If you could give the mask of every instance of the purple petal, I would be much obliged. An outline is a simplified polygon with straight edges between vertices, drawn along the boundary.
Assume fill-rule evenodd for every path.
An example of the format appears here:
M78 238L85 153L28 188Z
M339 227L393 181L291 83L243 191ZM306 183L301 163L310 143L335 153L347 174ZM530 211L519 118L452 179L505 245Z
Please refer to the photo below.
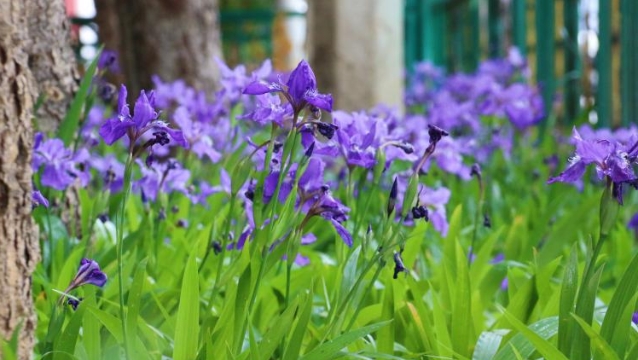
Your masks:
M106 121L99 129L99 133L102 137L107 145L111 145L126 134L127 130L135 124L131 120L126 120L122 121L117 118L113 118Z
M282 91L281 85L274 83L269 83L262 81L256 81L247 85L245 89L243 90L243 94L252 95L260 95L273 92L277 92Z
M334 227L337 232L347 246L351 247L353 243L353 241L352 236L344 226L340 223L334 219L330 219L330 220Z
M549 184L559 181L560 182L573 183L577 181L582 177L586 170L586 166L585 162L579 160L569 166L566 170L562 172L559 176L550 178L547 182Z
M307 102L306 95L309 91L316 91L316 79L314 74L308 63L303 59L291 73L287 82L288 92L295 103L298 104L305 99ZM331 100L330 102L330 111L331 109ZM310 97L314 97L311 94Z
M310 90L304 94L303 99L309 103L319 108L329 112L332 112L333 103L333 99L331 94L321 94L314 90Z

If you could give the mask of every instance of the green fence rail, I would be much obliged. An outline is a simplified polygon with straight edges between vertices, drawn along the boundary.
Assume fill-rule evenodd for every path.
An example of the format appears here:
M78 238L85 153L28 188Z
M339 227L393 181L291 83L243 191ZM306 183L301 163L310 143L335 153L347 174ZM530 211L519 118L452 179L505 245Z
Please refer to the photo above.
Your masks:
M585 59L584 49L578 45L579 25L585 22L585 15L579 9L580 0L405 0L405 63L408 70L418 61L428 60L451 71L472 71L481 59L503 56L509 46L516 46L524 54L529 56L535 78L541 89L546 108L546 113L559 116L561 123L566 125L584 121L589 110L595 110L599 126L614 126L638 122L638 0L599 0L598 21L598 39L599 47L595 59ZM582 84L590 82L594 71L597 79L594 88L588 92L589 87ZM555 98L561 98L560 112L553 112ZM621 23L619 29L612 28L619 18Z

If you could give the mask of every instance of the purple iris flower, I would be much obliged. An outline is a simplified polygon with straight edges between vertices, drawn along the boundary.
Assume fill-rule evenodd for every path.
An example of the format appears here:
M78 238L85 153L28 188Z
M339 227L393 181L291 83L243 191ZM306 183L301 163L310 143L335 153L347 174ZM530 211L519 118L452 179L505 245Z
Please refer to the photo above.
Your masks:
M119 94L117 110L117 116L107 120L100 128L99 133L107 144L111 145L126 134L130 142L130 151L132 152L134 144L146 133L150 131L154 138L148 141L144 145L145 149L158 143L163 146L168 144L171 140L181 146L186 147L187 143L181 131L170 128L167 123L158 119L159 114L154 106L154 91L147 96L146 92L142 91L135 104L133 116L130 112L127 102L127 88L122 84Z
M260 95L268 93L275 93L280 92L289 102L293 109L294 114L299 114L306 106L310 105L331 112L333 100L331 94L322 94L318 92L315 75L307 62L303 59L289 76L288 80L285 84L280 81L276 82L255 81L251 83L244 89L243 93L250 95Z
M318 215L331 222L337 233L342 239L347 246L352 246L353 242L352 234L343 226L343 222L347 220L347 214L350 210L332 196L328 186L324 185L319 193L313 196L314 202L310 207L307 216L312 217L310 216Z
M88 152L84 149L74 154L73 151L65 147L63 142L59 138L43 140L43 135L39 132L36 136L32 164L32 168L36 171L42 167L44 167L41 177L41 183L43 186L50 187L57 190L64 190L70 185L78 179L82 186L86 186L90 180L90 176L87 168L83 165L89 158Z
M99 287L103 287L107 280L107 276L100 269L99 265L96 261L89 259L85 258L81 260L79 268L74 278L69 285L66 290L67 293L74 289L86 284L91 284Z
M635 231L638 231L638 213L635 213L629 221L627 225L629 229L631 229Z
M187 183L190 177L190 171L182 168L180 164L174 160L170 160L164 163L157 164L150 168L143 165L139 159L137 161L142 172L142 178L133 184L133 190L139 190L142 194L143 198L151 200L155 200L160 191L165 193L178 192L188 195Z
M214 147L213 139L207 134L215 132L213 125L206 123L194 120L191 116L186 107L180 106L175 111L173 115L174 122L179 126L182 131L184 136L190 145L190 150L197 155L197 157L201 159L205 156L209 158L211 162L216 163L221 159L221 155Z
M91 167L97 170L103 176L104 185L108 187L111 192L117 192L122 188L124 177L125 167L112 153L104 157L97 156L95 155L91 157L90 162Z
M101 52L97 65L98 69L103 70L107 70L113 74L117 74L120 72L120 68L118 60L118 55L116 51L112 50L106 50L106 49Z
M638 312L634 312L632 315L632 323L636 325L638 325Z
M265 125L272 122L280 126L284 126L284 120L294 114L290 104L281 104L281 98L275 95L266 93L258 97L254 110L243 115L237 117L237 119L249 119L261 125Z
M242 93L245 87L251 83L258 81L262 81L271 76L273 72L272 63L269 59L266 59L259 68L252 72L250 76L247 73L246 67L244 65L240 65L232 69L225 64L221 59L215 58L220 70L221 77L220 81L222 88L217 94L217 97L230 104L231 107L240 101Z
M572 136L572 140L576 147L574 156L569 161L569 166L559 175L548 180L548 183L560 182L573 183L580 179L585 172L588 165L594 164L599 178L607 177L614 183L621 184L625 182L633 181L636 177L634 173L632 164L637 152L635 147L629 148L618 143L607 140L584 140L574 127Z

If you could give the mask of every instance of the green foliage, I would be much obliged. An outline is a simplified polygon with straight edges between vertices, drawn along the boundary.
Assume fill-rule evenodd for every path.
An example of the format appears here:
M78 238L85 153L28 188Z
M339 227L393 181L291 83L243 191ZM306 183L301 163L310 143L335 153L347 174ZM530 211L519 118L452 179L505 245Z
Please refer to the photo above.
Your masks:
M446 209L450 227L444 237L423 220L407 227L387 216L388 185L393 180L380 165L369 172L355 168L348 176L351 183L334 191L353 210L346 225L353 234L354 246L346 247L323 219L304 219L291 196L286 202L261 203L263 189L256 188L252 212L257 226L242 251L228 248L230 233L241 234L245 208L239 198L244 179L252 178L262 186L267 174L241 159L241 149L220 164L197 170L217 184L222 168L230 172L231 194L213 194L206 207L192 204L183 194L161 195L155 203L145 203L136 195L126 200L80 188L77 227L66 221L68 216L38 208L33 212L42 234L43 260L35 271L33 290L38 319L36 354L45 358L110 359L114 358L155 359L170 357L178 359L254 359L409 358L508 359L546 358L551 359L635 359L638 355L638 334L631 321L638 297L638 256L634 256L634 235L621 226L635 206L636 196L628 198L624 207L607 209L603 221L604 244L600 239L600 187L588 183L582 192L565 184L545 185L549 172L541 158L564 150L550 139L535 147L525 142L512 155L516 162L499 155L482 167L485 183L485 210L490 216L493 228L477 227L474 218L479 207L477 187L445 173L432 164L427 176L414 177L408 182L401 212L404 217L416 203L419 182L430 185L445 184L453 193ZM95 259L110 279L103 288L83 286L70 295L83 299L76 312L58 298L75 274L83 256ZM87 87L82 87L59 135L72 142L89 97ZM300 158L298 137L290 136L281 148L283 158ZM15 340L1 342L0 350L5 359L16 358ZM399 252L408 271L393 278L393 255ZM300 240L309 228L317 235L317 243L302 246ZM309 258L307 267L292 263L298 253ZM116 231L115 222L98 220L98 214L106 214L124 227ZM181 218L190 220L186 229L175 225ZM220 242L220 253L212 251L212 242ZM268 143L266 158L272 157L273 145ZM122 246L121 269L118 260L118 245ZM116 246L117 231L122 231L122 241ZM495 261L497 254L504 254L503 261ZM601 248L593 250L592 239ZM282 240L272 248L273 239ZM120 293L118 275L123 279ZM121 296L124 316L119 310Z

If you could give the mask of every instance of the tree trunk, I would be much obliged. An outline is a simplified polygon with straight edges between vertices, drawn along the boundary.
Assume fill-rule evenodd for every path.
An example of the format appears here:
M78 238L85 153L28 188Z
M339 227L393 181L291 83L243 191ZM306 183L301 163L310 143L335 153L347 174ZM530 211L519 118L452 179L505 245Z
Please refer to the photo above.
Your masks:
M31 217L32 202L31 198L32 188L31 152L33 144L32 112L36 90L34 81L28 65L28 55L25 49L30 36L27 24L28 18L27 3L23 0L0 0L0 338L9 339L16 329L20 327L18 352L20 360L32 358L36 320L33 309L31 275L40 257L37 232Z
M215 56L221 56L217 0L97 0L97 21L99 25L99 36L107 48L118 50L120 57L120 64L131 92L136 95L142 89L151 87L151 75L159 75L165 82L182 78L189 84L200 90L214 90L219 74L217 66L214 60Z
M27 45L28 63L38 87L38 95L45 98L36 115L37 122L40 130L45 131L55 130L65 115L77 89L79 78L75 56L71 47L71 43L69 21L66 16L64 0L30 0L25 2L28 6L28 18L27 16L30 43Z

